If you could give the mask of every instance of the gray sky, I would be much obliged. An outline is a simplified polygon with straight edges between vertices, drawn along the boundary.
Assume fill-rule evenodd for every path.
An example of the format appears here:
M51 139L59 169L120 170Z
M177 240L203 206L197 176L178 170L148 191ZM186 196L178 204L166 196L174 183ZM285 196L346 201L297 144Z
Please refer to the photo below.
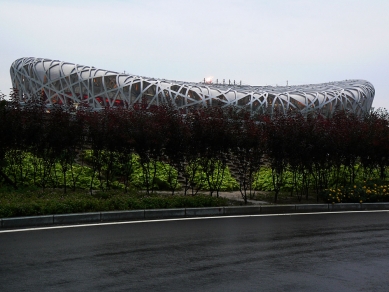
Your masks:
M291 85L319 83L349 79L364 79L370 81L376 89L376 96L372 106L389 108L389 0L225 0L180 0L120 0L68 1L0 0L0 91L8 95L10 86L9 67L13 61L21 57L40 57L93 66L104 69L152 77L186 81L201 81L204 77L213 76L215 80L230 79L253 85L286 85L286 80Z

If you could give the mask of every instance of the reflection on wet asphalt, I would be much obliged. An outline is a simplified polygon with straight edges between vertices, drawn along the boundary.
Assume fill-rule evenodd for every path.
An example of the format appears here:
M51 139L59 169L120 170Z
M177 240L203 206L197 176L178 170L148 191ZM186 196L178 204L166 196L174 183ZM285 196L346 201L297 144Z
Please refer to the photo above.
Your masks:
M389 212L377 213L359 213L233 218L145 223L60 229L0 234L0 291L185 291L259 291L263 290L280 291L389 291Z

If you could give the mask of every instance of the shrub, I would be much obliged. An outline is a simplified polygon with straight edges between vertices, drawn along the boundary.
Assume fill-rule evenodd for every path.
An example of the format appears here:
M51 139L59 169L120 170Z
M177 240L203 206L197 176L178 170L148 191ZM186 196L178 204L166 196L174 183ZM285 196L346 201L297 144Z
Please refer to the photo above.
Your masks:
M324 190L321 194L321 198L325 201L329 203L352 203L375 202L389 202L389 181L384 181L376 179L377 180L368 180L361 183L357 183L353 185L341 186L338 188L331 188Z

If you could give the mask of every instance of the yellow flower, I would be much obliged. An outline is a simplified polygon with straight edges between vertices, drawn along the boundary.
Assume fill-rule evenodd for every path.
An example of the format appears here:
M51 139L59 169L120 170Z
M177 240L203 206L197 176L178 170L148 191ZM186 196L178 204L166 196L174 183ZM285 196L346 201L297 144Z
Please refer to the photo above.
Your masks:
M363 203L362 199L361 201L360 199L360 203Z

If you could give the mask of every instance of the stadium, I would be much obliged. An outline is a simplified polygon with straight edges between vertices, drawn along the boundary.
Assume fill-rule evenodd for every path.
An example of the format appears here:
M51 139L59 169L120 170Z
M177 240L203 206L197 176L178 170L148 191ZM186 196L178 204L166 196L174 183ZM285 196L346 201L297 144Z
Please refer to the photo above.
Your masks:
M319 112L326 116L331 116L336 110L345 110L360 115L370 111L376 90L370 82L363 80L348 80L318 84L291 86L256 86L201 82L197 83L151 78L100 69L90 66L81 65L55 60L28 57L18 59L12 63L10 70L13 88L17 90L17 97L22 103L37 97L42 97L48 106L56 104L71 106L76 106L83 104L97 110L109 107L120 107L131 108L135 103L146 102L149 106L169 103L184 111L194 107L220 106L225 107L232 106L244 108L254 113L268 113L298 111L305 115L314 112Z

